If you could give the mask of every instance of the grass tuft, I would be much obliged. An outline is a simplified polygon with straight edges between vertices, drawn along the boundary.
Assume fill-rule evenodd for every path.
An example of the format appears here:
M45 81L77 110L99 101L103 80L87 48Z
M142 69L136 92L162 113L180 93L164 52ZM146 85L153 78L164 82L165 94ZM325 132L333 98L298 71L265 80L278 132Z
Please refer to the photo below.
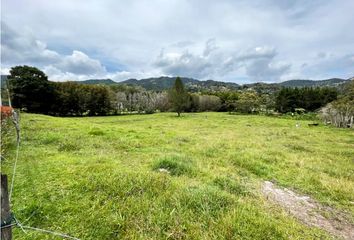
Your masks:
M232 194L239 195L244 195L242 196L249 194L249 192L244 184L234 178L230 177L217 177L213 180L213 184L218 187L222 190L226 191Z
M92 128L89 132L90 135L99 136L105 135L104 131L100 130L102 129L96 128Z
M52 134L47 134L41 141L42 144L46 145L53 144L57 144L60 140L61 139L58 135Z
M195 214L199 215L216 216L222 211L225 210L234 203L234 199L229 195L220 191L216 188L211 186L203 186L199 187L190 187L185 190L182 194L181 199L181 203L188 208Z
M77 151L81 149L80 145L77 143L70 142L66 142L64 143L60 143L58 147L58 151L61 152L61 151L68 152Z
M177 176L184 175L193 175L195 172L195 170L191 159L184 157L176 155L172 156L168 156L161 159L160 159L153 164L153 170L165 169L165 170L169 171L171 175Z

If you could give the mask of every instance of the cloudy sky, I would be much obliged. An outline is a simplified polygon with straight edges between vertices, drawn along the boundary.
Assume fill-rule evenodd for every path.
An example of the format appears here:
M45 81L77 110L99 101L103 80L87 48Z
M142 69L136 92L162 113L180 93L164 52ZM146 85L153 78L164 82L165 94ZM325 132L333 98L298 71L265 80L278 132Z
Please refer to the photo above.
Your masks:
M6 74L12 66L25 64L38 67L46 73L51 80L61 81L68 80L80 80L92 78L110 78L116 81L120 81L130 78L140 78L159 76L179 76L245 83L261 81L274 82L291 79L321 79L333 77L349 78L354 76L354 0L238 0L68 0L49 1L45 0L1 0L1 73Z

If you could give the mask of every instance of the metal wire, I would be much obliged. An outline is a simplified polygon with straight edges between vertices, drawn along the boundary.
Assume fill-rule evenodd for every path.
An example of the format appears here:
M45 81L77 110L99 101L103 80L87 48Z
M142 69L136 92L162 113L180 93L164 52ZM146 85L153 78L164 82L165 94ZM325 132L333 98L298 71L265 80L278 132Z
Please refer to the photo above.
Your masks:
M22 228L32 230L41 232L50 234L62 237L63 238L78 240L81 240L78 238L74 237L64 234L48 230L38 228L34 227L26 226L22 226Z
M11 198L13 190L15 177L17 165L18 160L19 156L20 142L20 132L19 119L19 115L13 110L12 109L13 113L13 118L12 120L15 126L16 132L17 145L16 150L16 155L13 170L12 176L10 189L9 196L9 201L11 204Z
M13 110L12 111L12 120L15 126L16 132L17 147L16 148L16 155L13 170L9 195L9 202L11 202L11 198L13 190L14 185L14 181L16 173L17 164L19 156L20 142L20 131L19 116L17 112ZM55 235L60 237L69 239L80 240L79 238L73 237L66 234L61 233L43 229L38 228L29 226L26 226L22 225L14 216L14 221L16 222L8 225L2 226L1 225L1 229L9 227L16 226L20 227L23 232L27 234L28 233L24 230L27 229L44 233ZM10 108L11 107L12 107L9 89L7 88ZM34 213L25 221L25 222L29 220L32 216Z

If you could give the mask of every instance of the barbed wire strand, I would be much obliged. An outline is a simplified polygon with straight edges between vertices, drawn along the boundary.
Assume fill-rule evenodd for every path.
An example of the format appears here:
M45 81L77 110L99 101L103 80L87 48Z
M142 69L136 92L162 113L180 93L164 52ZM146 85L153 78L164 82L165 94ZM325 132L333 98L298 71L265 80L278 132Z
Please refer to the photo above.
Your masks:
M20 130L19 119L19 115L12 107L11 97L9 87L9 82L7 78L7 84L6 88L8 97L8 103L12 110L12 121L15 127L16 133L16 139L17 143L16 150L16 155L13 170L11 181L11 185L9 195L9 201L11 204L11 198L13 190L14 185L15 173L16 175L17 162L19 157L20 139Z
M14 181L16 172L17 164L19 156L20 142L20 131L19 118L19 114L15 111L12 109L12 120L15 126L16 132L16 138L17 142L16 151L16 155L13 170L9 195L9 202L11 202L11 198L13 190L14 185ZM22 231L26 234L28 233L24 230L27 229L37 231L58 236L69 239L80 240L79 238L74 237L61 233L43 229L38 228L34 227L26 226L22 225L14 216L14 221L16 222L0 228L2 229L6 227L16 226L20 227ZM12 108L10 94L8 86L7 87L9 106ZM25 222L31 218L33 214L32 214Z
M41 232L50 234L62 237L63 238L78 240L81 240L78 238L74 237L64 234L57 232L52 231L38 228L34 227L26 226L21 226L26 229L27 229Z
M27 226L22 225L18 220L15 220L15 223L10 224L5 226L2 226L1 229L7 228L9 227L16 226L20 227L22 231L26 234L29 234L24 230L25 228L27 229L41 232L58 236L64 238L76 240L80 240L79 238L73 237L66 234L61 233L48 230L38 228Z
M19 226L24 233L27 234L27 233L24 229L22 224L18 221L18 220L14 215L14 220L17 225L18 226Z
M13 224L4 225L6 226L1 226L0 230L1 229L7 228L10 227L15 226L18 224L16 223L11 223Z
M19 119L19 115L13 109L12 112L12 118L13 118L12 120L15 126L16 132L16 142L17 140L16 153L15 160L13 170L11 181L11 183L9 195L9 201L11 204L11 198L13 190L15 177L19 155L20 145L20 132Z

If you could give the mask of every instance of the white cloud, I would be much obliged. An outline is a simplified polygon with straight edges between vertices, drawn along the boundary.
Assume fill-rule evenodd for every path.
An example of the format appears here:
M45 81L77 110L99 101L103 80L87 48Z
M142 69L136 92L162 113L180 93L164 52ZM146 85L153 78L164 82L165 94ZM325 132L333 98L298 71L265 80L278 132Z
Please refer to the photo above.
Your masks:
M49 63L54 62L59 60L59 54L54 51L47 49L46 44L36 39L32 36L27 34L19 34L9 27L3 22L1 22L1 55L2 63L9 64L16 64L24 62L27 63Z
M241 54L237 59L243 63L247 74L252 81L276 82L279 81L285 73L286 74L290 69L292 64L276 61L275 58L277 55L275 48L271 47L263 46L265 47L257 47L246 52Z
M216 46L216 42L215 38L214 38L207 40L205 48L203 52L203 56L206 57L207 57L214 51L219 47Z
M192 54L188 49L184 49L183 52L169 52L165 53L166 50L162 50L160 54L156 60L155 65L159 68L166 74L176 76L176 75L208 79L215 77L223 79L226 75L238 75L242 76L246 74L251 81L279 81L280 78L290 70L291 65L286 63L275 60L277 53L275 48L267 46L257 47L251 49L243 50L234 49L233 51L224 48L216 47L216 39L206 41L205 47L201 54L197 52Z
M10 74L10 68L8 68L1 66L0 73L2 75L6 75Z
M71 55L62 55L52 50L48 49L46 43L36 39L32 36L24 34L17 33L2 22L1 43L1 53L2 63L4 66L11 65L18 65L25 64L34 65L43 69L43 70L48 76L54 80L81 80L91 76L93 77L100 76L104 76L108 74L104 66L98 60L90 58L89 56L82 52L77 50L74 50ZM7 74L9 67L6 67L3 72Z
M106 72L105 68L98 60L92 59L84 53L80 51L74 50L72 54L72 55L67 56L63 57L61 61L57 64L58 68L62 70L62 71L69 72L74 74L83 75L97 74L101 73L101 74Z
M241 79L248 81L268 80L273 81L287 77L314 78L319 76L348 77L354 74L354 68L349 66L345 56L354 54L354 32L350 30L354 24L354 1L348 0L339 1L333 0L324 1L288 0L281 1L271 0L240 1L226 0L215 1L207 0L148 0L115 1L81 0L42 1L24 0L3 0L2 5L2 20L10 26L2 25L2 61L6 68L19 64L28 64L45 68L54 67L65 76L80 78L85 75L90 76L110 76L118 72L118 76L147 76L152 73L177 74L193 77L210 78L217 80L239 81ZM160 57L159 52L164 48L165 52ZM209 39L208 45L204 43Z
M246 63L246 72L249 77L254 81L259 82L259 81L268 82L276 82L280 80L282 76L283 75L289 71L291 64L273 63L272 64L271 59L265 58L263 59L257 59L253 60L248 63Z
M189 52L186 49L184 52L180 53L173 52L165 53L162 51L158 57L155 63L156 67L161 69L165 74L170 75L186 76L199 78L203 78L207 77L211 75L211 71L213 71L213 67L206 57L202 55L196 55Z

